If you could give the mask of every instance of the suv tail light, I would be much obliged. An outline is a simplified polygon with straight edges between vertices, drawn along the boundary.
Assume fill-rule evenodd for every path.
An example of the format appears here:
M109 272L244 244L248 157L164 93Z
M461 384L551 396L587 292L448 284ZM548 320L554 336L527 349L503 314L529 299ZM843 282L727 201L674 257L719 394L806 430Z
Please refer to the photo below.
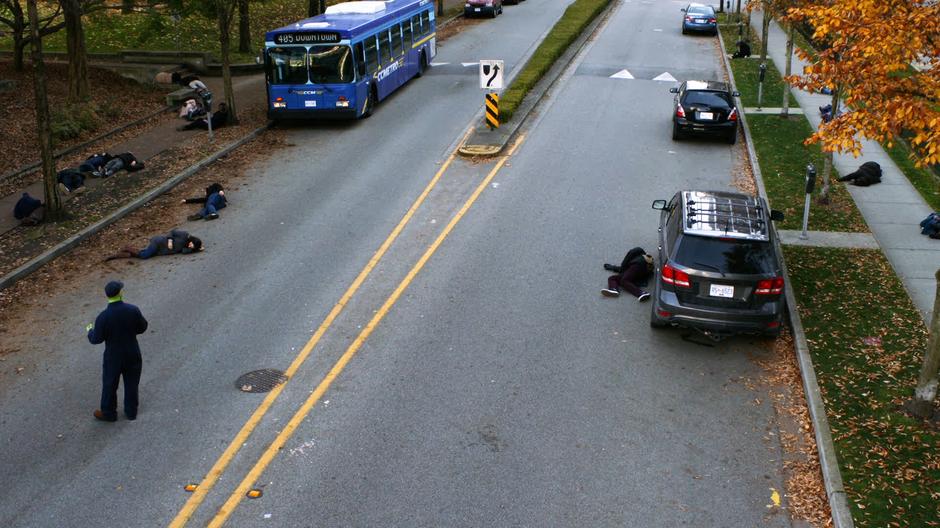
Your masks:
M763 280L758 281L755 291L755 295L778 295L782 293L784 285L784 280L781 276L776 278Z
M661 276L664 283L673 285L677 287L689 288L691 286L688 274L685 272L672 267L668 264L664 264L661 271Z
M737 110L736 108L732 108L732 109L728 116L728 121L738 121Z
M684 118L686 117L684 110L681 104L679 104L678 106L677 104L676 115L677 117Z

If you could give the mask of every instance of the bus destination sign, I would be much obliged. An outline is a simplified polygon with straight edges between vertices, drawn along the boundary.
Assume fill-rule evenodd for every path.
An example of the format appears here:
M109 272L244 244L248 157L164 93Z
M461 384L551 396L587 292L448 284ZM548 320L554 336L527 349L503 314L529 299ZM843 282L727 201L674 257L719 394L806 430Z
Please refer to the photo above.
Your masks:
M284 33L276 35L274 40L276 44L307 44L330 43L337 43L341 40L339 32L319 32L315 33L307 32L293 32L291 33Z

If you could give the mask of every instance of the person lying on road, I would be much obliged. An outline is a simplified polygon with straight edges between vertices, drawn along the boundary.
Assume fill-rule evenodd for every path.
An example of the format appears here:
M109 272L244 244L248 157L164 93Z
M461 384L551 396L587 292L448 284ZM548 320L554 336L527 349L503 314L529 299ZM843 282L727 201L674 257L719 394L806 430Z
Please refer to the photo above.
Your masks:
M121 251L104 259L109 260L124 258L129 258L148 259L154 256L178 254L186 254L198 252L202 250L202 243L200 239L191 235L187 232L179 229L174 229L167 235L156 236L151 238L148 246L142 250L137 250L132 247L128 246Z

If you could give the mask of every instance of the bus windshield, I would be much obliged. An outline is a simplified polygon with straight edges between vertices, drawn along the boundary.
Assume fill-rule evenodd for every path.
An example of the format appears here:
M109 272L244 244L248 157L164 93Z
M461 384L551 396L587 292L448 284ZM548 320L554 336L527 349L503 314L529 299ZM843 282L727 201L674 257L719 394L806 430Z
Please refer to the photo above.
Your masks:
M306 63L306 49L302 47L291 47L289 48L271 48L268 53L269 59L268 65L269 71L270 84L307 84L308 78Z
M349 83L354 81L354 72L352 54L349 46L341 45L319 45L310 47L308 59L311 82L319 84Z

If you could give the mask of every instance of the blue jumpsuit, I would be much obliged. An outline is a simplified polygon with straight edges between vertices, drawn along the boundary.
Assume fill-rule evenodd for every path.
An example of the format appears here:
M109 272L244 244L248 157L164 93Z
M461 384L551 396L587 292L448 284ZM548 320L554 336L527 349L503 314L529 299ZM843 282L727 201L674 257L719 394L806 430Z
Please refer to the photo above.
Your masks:
M106 343L103 358L103 369L101 403L100 409L107 419L115 419L117 412L116 394L121 376L124 382L124 413L130 419L136 418L138 407L138 387L142 366L142 358L136 336L145 332L149 325L137 306L119 300L109 301L108 307L98 315L93 327L88 331L88 338L91 344Z

